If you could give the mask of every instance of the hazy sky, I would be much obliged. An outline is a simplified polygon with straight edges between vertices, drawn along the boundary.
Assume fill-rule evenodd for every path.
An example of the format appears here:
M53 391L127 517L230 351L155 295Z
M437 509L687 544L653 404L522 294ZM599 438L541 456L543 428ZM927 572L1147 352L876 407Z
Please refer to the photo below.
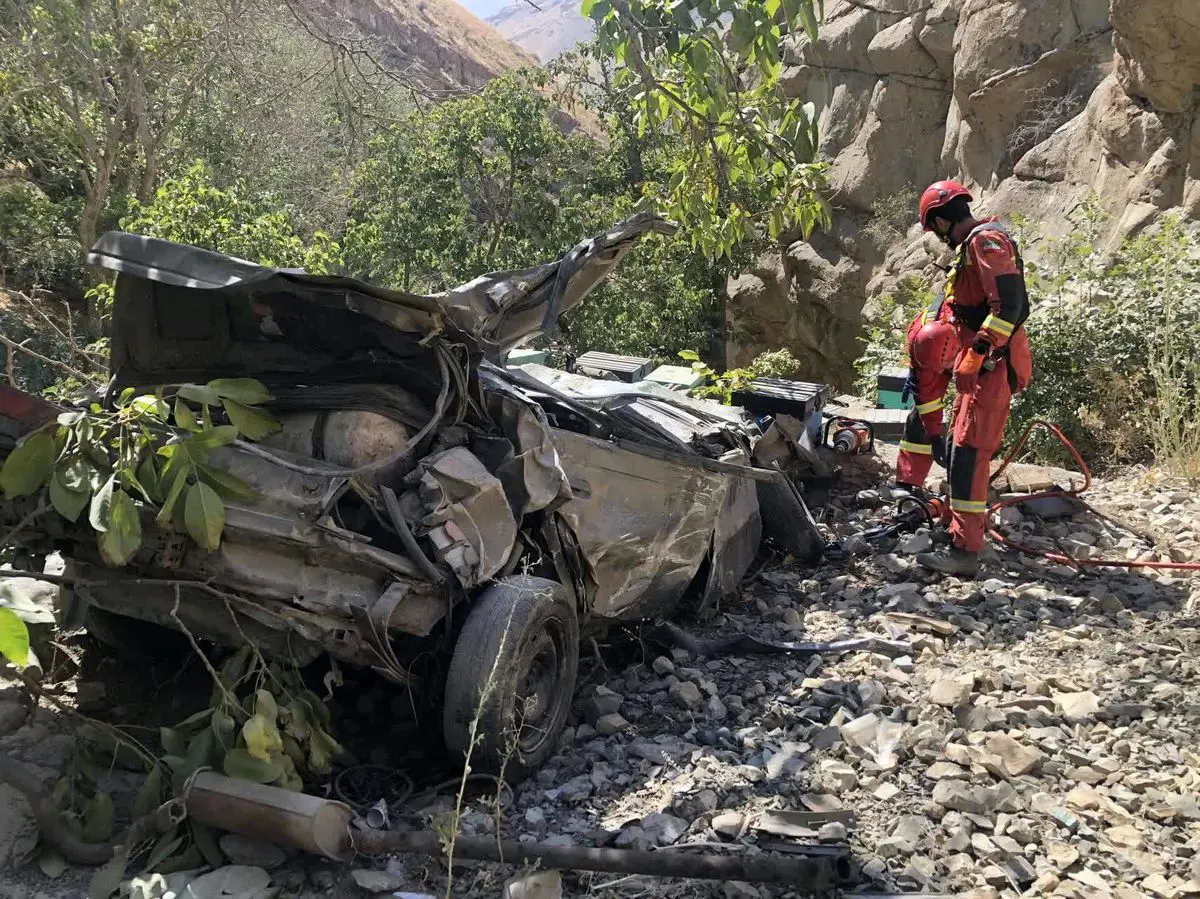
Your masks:
M521 0L455 0L462 6L466 8L480 18L486 18L503 8L511 5Z

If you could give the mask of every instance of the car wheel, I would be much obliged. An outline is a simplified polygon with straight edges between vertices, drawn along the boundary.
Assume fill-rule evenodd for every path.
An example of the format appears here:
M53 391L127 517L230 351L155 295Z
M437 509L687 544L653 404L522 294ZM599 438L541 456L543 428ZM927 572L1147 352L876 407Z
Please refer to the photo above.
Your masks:
M554 751L572 702L579 659L579 621L568 591L560 583L537 577L519 576L508 578L487 588L474 603L458 638L448 672L443 711L443 734L448 749L470 762L473 769L504 775L508 781L519 781L544 762ZM472 747L472 723L478 719L476 746Z

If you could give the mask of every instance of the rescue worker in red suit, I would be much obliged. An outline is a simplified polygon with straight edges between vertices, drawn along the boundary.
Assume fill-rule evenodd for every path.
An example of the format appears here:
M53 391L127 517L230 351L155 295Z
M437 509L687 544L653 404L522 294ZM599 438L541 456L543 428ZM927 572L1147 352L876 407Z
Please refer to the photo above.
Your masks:
M974 199L963 185L953 181L937 181L922 194L919 208L921 225L958 252L940 297L909 326L908 343L911 368L904 394L913 396L916 404L908 419L897 472L898 483L920 489L935 461L949 469L950 549L917 556L918 563L932 571L968 577L976 575L984 542L990 463L1001 444L1012 397L1028 385L1032 376L1032 357L1024 323L1029 313L1022 261L1015 239L995 218L975 220L969 205ZM944 396L952 379L956 387L951 444L947 450L943 419Z

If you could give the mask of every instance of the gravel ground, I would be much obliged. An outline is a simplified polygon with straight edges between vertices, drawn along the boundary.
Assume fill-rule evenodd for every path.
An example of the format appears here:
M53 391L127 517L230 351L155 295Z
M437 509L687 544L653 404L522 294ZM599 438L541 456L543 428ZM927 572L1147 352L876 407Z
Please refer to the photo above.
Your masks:
M775 641L870 635L911 644L908 655L846 654L839 658L756 655L704 658L649 641L617 640L586 661L574 717L557 755L499 810L506 837L643 848L704 844L702 851L754 853L806 843L848 847L863 869L862 893L910 892L973 896L1170 897L1200 894L1200 702L1195 702L1200 578L1094 569L1083 572L1039 560L992 553L975 583L927 575L912 560L939 538L919 531L875 552L850 539L848 559L808 571L782 563L767 566L708 621L687 625L699 637L744 633ZM1099 482L1088 497L1099 509L1158 540L1156 554L1178 560L1200 558L1200 496L1150 471ZM355 873L241 844L230 848L240 862L267 866L284 896L364 896L398 890L446 892L446 873L435 863L383 864ZM0 786L0 897L54 899L84 895L87 871L71 870L50 881L29 858L32 830L25 803ZM36 765L49 781L70 759L71 736L60 717L44 707L31 716L11 689L0 695L0 748ZM1143 540L1089 514L1045 523L1008 514L1009 527L1075 554L1135 558L1151 552ZM792 896L800 889L571 873L562 879L567 896ZM890 494L862 470L822 514L834 533L850 535L881 514ZM452 884L456 895L497 896L512 870L461 864ZM480 797L465 805L464 832L494 833L496 803ZM102 672L77 685L79 696L113 704L120 692ZM437 815L452 804L447 796L414 803L408 811ZM180 696L202 672L164 673Z

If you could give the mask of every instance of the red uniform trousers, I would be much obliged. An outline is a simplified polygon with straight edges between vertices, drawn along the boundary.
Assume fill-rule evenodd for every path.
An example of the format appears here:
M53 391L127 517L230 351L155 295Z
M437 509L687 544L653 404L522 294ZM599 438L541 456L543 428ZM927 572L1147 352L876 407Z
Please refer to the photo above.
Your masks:
M897 466L897 484L915 487L923 487L934 463L931 443L924 423L914 410L908 417L901 442Z
M956 396L953 411L953 445L950 451L949 473L950 495L950 532L954 545L969 552L978 552L984 548L987 504L992 459L1002 443L1012 395L1008 377L1008 360L1003 360L991 371L981 372L975 389L969 394Z

